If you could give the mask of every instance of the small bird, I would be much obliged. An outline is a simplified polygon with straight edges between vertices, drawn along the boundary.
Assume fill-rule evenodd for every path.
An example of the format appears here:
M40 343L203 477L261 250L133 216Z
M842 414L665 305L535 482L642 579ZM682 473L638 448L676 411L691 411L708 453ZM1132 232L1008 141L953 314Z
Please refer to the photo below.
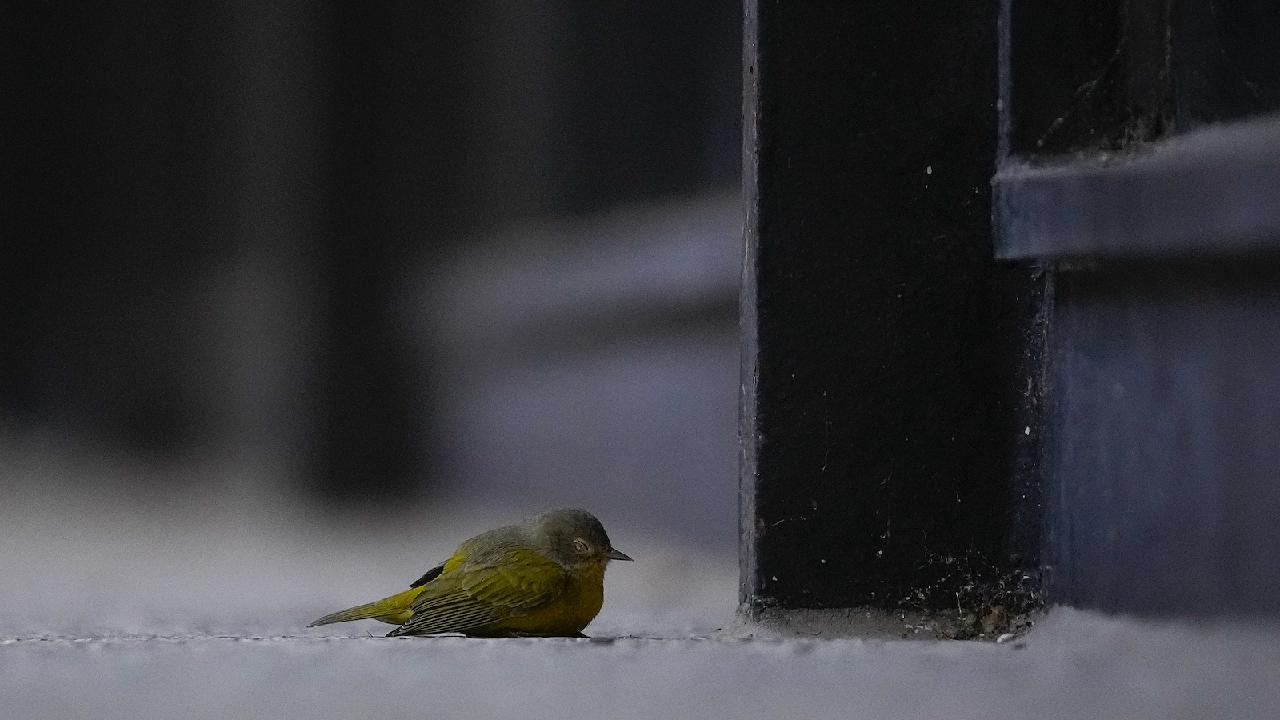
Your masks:
M448 560L427 571L404 591L371 603L323 616L307 627L370 618L397 625L387 636L459 633L474 637L577 637L603 606L603 576L609 560L632 561L629 556L613 548L600 520L580 509L566 508L550 511L522 523L489 530L463 542Z

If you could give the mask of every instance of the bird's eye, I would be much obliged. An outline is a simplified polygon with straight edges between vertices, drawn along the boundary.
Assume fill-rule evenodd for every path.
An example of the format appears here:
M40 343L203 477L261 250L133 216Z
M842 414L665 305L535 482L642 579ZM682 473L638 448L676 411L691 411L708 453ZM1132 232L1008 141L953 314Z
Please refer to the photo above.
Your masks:
M577 538L572 541L576 552L580 554L588 554L590 551L590 547L586 541L581 538Z

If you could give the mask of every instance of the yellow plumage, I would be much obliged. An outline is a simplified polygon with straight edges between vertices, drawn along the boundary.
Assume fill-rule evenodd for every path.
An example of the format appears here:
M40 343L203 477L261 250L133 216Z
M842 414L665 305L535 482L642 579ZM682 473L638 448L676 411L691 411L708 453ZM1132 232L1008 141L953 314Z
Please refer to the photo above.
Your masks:
M370 618L397 625L406 622L412 614L411 603L422 591L424 587L414 587L400 593L369 603L326 615L308 626L315 626Z
M522 525L502 527L466 540L449 560L429 571L407 590L370 603L329 614L313 622L312 626L369 618L401 626L388 635L420 635L458 632L474 636L578 636L602 608L604 571L610 559L631 559L613 548L598 521L584 511L566 510L550 512Z

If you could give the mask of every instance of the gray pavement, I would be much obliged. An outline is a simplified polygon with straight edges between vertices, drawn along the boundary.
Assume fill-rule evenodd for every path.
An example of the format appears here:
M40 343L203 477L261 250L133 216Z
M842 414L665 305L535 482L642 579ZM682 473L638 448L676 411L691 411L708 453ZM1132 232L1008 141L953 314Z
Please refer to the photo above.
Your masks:
M1275 718L1280 714L1280 646L1276 628L1164 624L1108 619L1059 608L1024 640L1006 643L749 638L741 631L702 637L571 640L474 640L462 638L376 638L328 635L32 637L0 640L0 693L7 718L493 718L1095 718Z
M7 482L0 521L0 718L146 719L151 718L1037 718L1277 718L1280 710L1280 625L1252 623L1189 624L1109 618L1056 608L1023 639L1005 643L831 638L821 635L778 638L735 621L737 565L733 552L655 529L618 506L600 511L616 545L637 559L609 569L604 610L587 631L594 640L488 640L376 637L389 628L373 621L308 629L304 625L321 614L400 589L474 531L522 516L528 509L475 503L364 515L334 515L299 502L266 503L246 489L238 500L226 497L234 472L172 479L184 492L144 498L122 491L117 477L157 471L131 465L113 468L97 459L81 467L71 460L25 464L24 477L84 476L78 484ZM928 637L905 622L900 630L911 638Z

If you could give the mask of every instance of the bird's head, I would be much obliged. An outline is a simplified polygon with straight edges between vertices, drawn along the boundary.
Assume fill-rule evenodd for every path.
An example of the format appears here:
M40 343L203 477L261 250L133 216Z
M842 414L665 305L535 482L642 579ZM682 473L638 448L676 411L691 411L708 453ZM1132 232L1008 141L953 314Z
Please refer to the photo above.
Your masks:
M537 542L551 557L567 567L586 567L596 565L602 566L611 560L632 561L631 557L613 548L607 534L599 520L586 511L573 508L564 508L543 513L531 521L533 532Z

